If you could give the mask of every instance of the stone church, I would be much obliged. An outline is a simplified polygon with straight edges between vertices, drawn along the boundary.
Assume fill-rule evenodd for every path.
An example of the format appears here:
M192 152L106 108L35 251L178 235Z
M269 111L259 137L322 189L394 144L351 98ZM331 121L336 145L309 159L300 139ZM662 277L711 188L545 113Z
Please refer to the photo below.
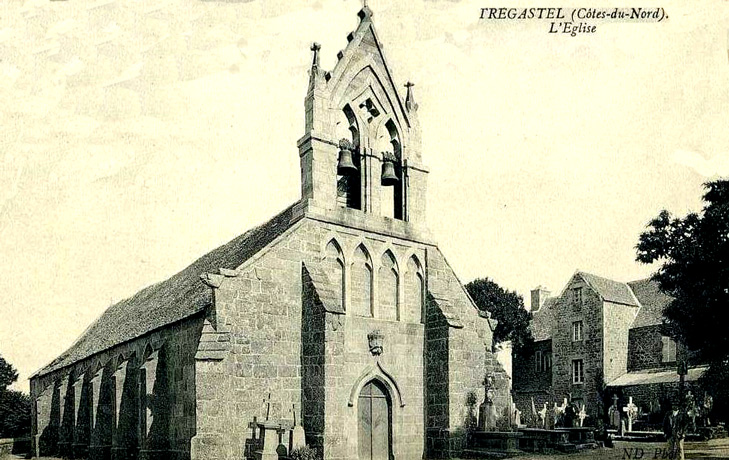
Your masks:
M216 459L278 458L262 452L261 437L272 432L284 439L294 424L304 427L306 443L320 449L326 459L412 459L457 456L464 447L467 430L475 424L475 405L484 400L484 376L496 382L496 404L505 405L509 398L508 379L492 352L493 321L478 311L425 226L427 169L423 163L413 85L394 83L372 20L372 12L365 6L359 13L359 22L331 72L319 66L320 47L315 43L305 106L305 130L297 145L301 170L301 199L264 224L215 249L169 279L153 285L110 307L68 350L31 377L33 439L36 455L53 454L76 458L109 459Z

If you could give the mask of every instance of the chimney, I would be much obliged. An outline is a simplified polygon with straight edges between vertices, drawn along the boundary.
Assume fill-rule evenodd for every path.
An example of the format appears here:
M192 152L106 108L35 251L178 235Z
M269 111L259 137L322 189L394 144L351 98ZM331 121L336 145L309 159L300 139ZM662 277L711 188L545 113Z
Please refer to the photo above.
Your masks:
M531 311L534 312L538 311L544 304L545 301L550 295L552 293L542 286L539 286L531 291Z

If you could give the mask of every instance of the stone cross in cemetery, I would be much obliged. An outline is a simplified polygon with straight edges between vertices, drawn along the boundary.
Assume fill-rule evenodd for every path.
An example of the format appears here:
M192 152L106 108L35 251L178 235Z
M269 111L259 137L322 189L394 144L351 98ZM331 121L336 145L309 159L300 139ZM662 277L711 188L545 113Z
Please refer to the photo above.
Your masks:
M547 403L545 402L542 409L538 412L539 420L540 425L541 423L542 428L546 428L546 423L547 407Z
M295 405L296 404L292 404L293 422L293 426L290 437L290 451L292 451L303 447L306 445L304 428L300 425L297 424Z
M581 408L578 414L577 414L580 421L580 427L582 427L584 423L584 419L588 417L588 415L585 410L585 406L584 402L581 406Z
M631 395L627 406L623 407L623 412L625 412L627 416L628 422L628 432L632 432L632 426L633 420L637 417L638 411L638 407L633 403L633 399Z
M611 427L620 428L620 411L618 405L618 398L617 394L613 394L612 399L613 403L608 410L609 423Z

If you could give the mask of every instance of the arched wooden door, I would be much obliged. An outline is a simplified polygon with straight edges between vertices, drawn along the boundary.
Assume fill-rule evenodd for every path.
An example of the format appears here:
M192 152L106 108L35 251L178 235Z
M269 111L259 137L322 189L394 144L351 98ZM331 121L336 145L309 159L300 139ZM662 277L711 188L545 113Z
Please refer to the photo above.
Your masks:
M392 456L392 406L391 399L387 390L378 380L371 380L362 389L358 401L358 440L359 460L391 460Z

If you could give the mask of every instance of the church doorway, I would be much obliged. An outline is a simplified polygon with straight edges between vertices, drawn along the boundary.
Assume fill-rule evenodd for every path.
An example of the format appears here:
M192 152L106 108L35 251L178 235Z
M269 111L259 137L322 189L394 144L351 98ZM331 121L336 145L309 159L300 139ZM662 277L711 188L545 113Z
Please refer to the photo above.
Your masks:
M358 399L358 442L359 460L392 460L392 403L388 391L384 385L375 379L363 386Z

